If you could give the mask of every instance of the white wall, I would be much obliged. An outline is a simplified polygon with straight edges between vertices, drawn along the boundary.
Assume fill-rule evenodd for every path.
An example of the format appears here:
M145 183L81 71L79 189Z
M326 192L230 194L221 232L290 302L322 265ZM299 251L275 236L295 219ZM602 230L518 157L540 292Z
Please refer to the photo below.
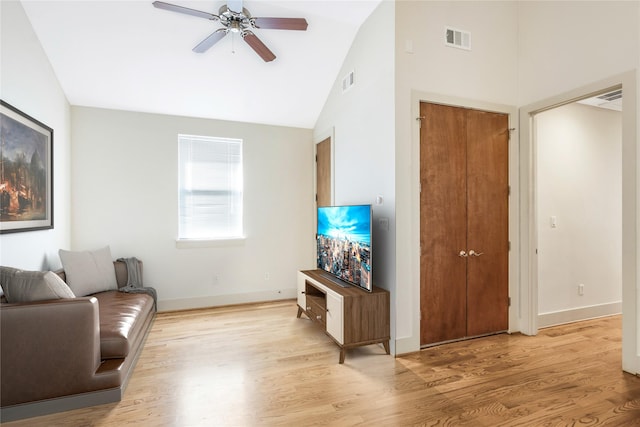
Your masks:
M160 310L179 309L295 297L296 273L300 268L312 268L315 250L312 205L313 150L311 130L80 107L72 107L72 250L91 250L109 244L114 258L134 256L144 260L144 283L158 289ZM177 226L177 137L179 133L244 139L244 219L246 239L241 242L222 244L216 247L176 248Z
M400 353L419 350L420 332L419 185L419 130L417 100L436 97L442 102L471 107L485 103L515 106L517 99L517 8L515 2L494 2L488 1L466 2L430 1L426 2L396 1L396 111L396 163L395 168L397 244L397 341ZM445 25L471 32L471 51L450 48L444 45ZM471 104L467 100L478 101Z
M0 97L6 102L50 127L54 130L53 168L54 226L53 230L47 230L4 234L0 236L0 265L10 266L34 270L59 268L60 264L57 253L59 248L68 248L70 236L69 207L70 200L69 187L70 107L44 52L19 1L4 1L0 2L0 41Z
M315 127L314 136L317 143L325 137L329 129L333 129L334 169L334 204L372 204L374 218L372 242L373 246L373 284L391 291L391 316L392 352L396 351L393 341L395 334L395 270L396 256L395 245L394 128L395 124L394 101L394 7L392 2L382 2L360 29L343 64ZM342 77L354 70L354 86L342 93ZM380 227L378 223L380 218L388 218L388 230ZM383 196L383 205L376 205L376 196Z
M519 45L518 60L518 105L527 105L638 67L639 46L638 29L640 1L526 1L518 3L518 41Z
M621 113L573 103L540 113L535 116L538 238L538 297L539 327L562 322L579 320L591 315L619 313L622 294L621 254L622 249L621 158ZM579 295L578 284L584 284L584 295ZM551 216L556 217L556 228L552 227Z

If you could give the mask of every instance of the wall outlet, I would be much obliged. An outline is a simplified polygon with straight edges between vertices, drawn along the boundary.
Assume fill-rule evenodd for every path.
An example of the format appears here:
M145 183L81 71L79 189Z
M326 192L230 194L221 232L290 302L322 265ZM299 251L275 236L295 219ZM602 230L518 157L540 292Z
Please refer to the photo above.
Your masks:
M267 271L264 275L264 280L266 281L270 279L270 275Z
M580 296L584 295L584 284L579 284L578 287L578 293Z

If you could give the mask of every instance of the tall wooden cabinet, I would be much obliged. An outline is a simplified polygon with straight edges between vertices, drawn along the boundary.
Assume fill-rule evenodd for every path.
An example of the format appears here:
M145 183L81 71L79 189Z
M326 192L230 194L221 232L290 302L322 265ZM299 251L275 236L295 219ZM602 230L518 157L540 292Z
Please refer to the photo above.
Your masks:
M508 178L508 116L503 114L421 102L420 158L421 208L421 346L508 330L508 199L509 195Z
M304 313L321 327L335 342L340 348L339 363L344 363L346 349L371 344L382 343L387 354L390 353L389 343L390 337L390 299L388 291L375 287L371 293L351 286L343 287L336 284L333 279L328 276L321 270L308 270L298 272L297 290L298 318Z

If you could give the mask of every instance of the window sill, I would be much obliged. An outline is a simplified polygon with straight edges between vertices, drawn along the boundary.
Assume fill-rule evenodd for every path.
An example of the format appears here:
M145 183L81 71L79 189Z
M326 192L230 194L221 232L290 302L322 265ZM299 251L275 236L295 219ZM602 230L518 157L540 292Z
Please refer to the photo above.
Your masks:
M243 235L242 237L233 238L217 239L176 239L176 248L180 249L199 248L227 247L239 246L243 246L246 239Z

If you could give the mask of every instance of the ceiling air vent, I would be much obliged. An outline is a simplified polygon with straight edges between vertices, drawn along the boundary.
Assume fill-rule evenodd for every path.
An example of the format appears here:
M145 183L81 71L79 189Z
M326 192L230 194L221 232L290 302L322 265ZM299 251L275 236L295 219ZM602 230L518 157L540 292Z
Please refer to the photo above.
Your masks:
M608 102L623 98L622 97L622 89L619 89L596 97L599 99L604 100Z
M622 111L622 101L623 93L622 89L617 89L612 91L585 99L578 101L578 103L618 111Z
M342 80L342 91L345 92L351 88L354 84L354 71L350 71Z
M448 46L467 50L471 50L471 37L470 32L457 29L450 27L445 27L445 44Z

